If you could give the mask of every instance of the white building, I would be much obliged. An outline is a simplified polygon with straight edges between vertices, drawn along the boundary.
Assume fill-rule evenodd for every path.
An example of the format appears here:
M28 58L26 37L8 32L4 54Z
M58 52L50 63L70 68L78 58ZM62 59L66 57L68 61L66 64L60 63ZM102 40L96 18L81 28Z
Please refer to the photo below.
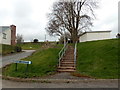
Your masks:
M14 25L10 25L12 26L0 26L0 44L14 45L16 44L15 40L16 42L16 26Z
M80 42L92 41L97 40L110 39L111 37L110 36L110 32L112 31L86 31L88 32L83 32L85 33L81 34L80 39L79 37Z

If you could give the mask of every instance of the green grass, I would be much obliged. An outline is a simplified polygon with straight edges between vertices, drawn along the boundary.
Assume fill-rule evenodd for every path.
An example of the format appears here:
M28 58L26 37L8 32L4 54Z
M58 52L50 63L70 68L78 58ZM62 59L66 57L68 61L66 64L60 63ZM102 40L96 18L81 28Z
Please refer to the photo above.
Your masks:
M0 44L0 54L2 54L2 44Z
M27 74L26 71L26 65L24 64L18 64L18 71L15 71L15 64L12 64L8 67L3 70L3 72L4 70L3 75L7 76L18 77L22 78L37 77L44 76L52 74L56 72L58 61L58 54L61 49L63 45L58 45L54 46L54 48L42 49L41 49L37 51L31 56L28 57L23 60L28 61L32 61L32 64L29 65L29 68Z
M118 39L114 39L110 40L106 40L96 41L80 43L78 45L78 50L77 67L77 73L84 75L93 76L91 77L100 78L118 78L118 50L120 50L120 48L118 48Z
M5 55L18 52L17 50L17 46L13 46L4 44L0 44L0 54ZM19 48L20 48L20 47L19 46Z
M1 50L1 52L3 55L8 54L12 52L14 52L14 48L16 48L14 46L2 44L1 47L2 45Z
M35 50L40 49L43 43L25 43L17 45L22 47L22 49L27 50Z

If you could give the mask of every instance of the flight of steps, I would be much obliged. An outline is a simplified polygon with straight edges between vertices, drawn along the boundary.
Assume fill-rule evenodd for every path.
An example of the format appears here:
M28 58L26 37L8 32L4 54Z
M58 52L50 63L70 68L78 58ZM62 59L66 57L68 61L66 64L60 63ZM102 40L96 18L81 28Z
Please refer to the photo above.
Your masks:
M75 71L74 58L74 48L72 46L68 46L67 50L65 54L65 57L64 55L60 63L60 67L58 67L58 72L74 72Z

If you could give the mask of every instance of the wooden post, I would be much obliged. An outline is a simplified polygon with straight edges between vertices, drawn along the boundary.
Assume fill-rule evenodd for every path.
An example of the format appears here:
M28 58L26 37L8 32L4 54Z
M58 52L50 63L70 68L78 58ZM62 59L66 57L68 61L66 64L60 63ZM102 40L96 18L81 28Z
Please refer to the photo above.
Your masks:
M29 63L28 65L27 63L26 72L28 72L28 67Z

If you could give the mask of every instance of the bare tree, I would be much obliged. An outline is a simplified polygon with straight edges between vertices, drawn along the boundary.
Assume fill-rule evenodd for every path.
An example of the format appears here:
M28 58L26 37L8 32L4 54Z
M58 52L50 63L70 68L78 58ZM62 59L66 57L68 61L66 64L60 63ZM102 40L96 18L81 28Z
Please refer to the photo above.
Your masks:
M79 40L80 36L81 33L87 30L90 30L90 28L92 25L92 21L95 17L94 13L94 9L98 7L98 0L70 0L66 2L60 2L62 1L56 2L55 2L53 6L53 10L52 13L50 13L48 17L49 17L49 20L48 25L46 29L49 34L52 35L56 35L60 36L64 34L64 31L70 33L71 37L71 39L72 39L74 43Z
M20 44L24 42L23 37L22 35L18 34L17 33L16 41L17 39L17 44Z
M63 43L64 42L64 38L65 36L65 41L67 41L71 39L70 33L66 32L64 33L66 34L61 35L59 39L60 40L58 41Z

